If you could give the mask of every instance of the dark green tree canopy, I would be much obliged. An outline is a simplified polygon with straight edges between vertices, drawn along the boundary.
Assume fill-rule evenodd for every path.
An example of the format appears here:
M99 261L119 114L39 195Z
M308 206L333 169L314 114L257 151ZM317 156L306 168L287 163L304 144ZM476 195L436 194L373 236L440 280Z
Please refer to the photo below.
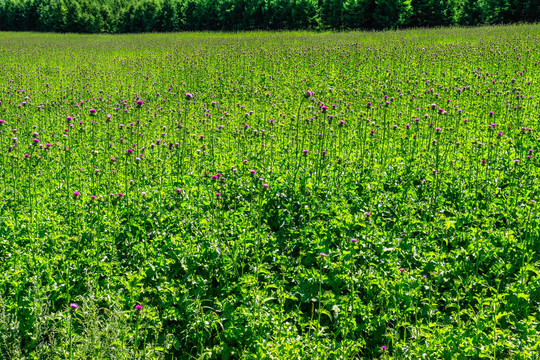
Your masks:
M408 27L430 27L460 25L503 24L527 21L532 22L540 20L540 0L79 0L0 0L0 30L93 33L200 31L204 30L215 31L275 30L300 29L318 30L329 29L392 29Z

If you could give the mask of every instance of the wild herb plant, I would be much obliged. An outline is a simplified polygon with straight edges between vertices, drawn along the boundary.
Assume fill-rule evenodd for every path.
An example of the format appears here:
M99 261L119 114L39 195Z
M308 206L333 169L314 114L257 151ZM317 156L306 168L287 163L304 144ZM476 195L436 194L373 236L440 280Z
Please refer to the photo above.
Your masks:
M97 36L0 33L0 254L2 271L0 301L0 352L4 358L189 358L206 359L499 358L533 359L539 352L539 161L539 26L520 26L390 32L213 34L209 33Z

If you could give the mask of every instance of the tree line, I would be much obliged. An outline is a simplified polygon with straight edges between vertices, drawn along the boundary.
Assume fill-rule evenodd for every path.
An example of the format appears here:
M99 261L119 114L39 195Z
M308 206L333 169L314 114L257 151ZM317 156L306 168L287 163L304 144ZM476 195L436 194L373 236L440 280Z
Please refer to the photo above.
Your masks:
M335 29L339 30L354 29L391 29L413 27L429 27L459 25L467 26L540 21L540 0L0 0L0 30L89 33L131 33L154 32L197 31L205 30L218 31L272 30L303 29L316 30Z

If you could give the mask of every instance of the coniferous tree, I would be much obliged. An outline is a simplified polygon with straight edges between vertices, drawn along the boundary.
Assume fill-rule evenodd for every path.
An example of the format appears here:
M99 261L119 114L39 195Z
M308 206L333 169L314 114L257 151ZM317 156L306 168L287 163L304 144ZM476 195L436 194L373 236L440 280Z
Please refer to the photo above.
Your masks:
M232 31L230 30L238 30L239 24L242 24L243 18L243 13L242 2L235 0L221 0L216 3L216 5L220 30Z
M453 23L455 11L455 3L451 0L411 0L411 15L408 21L408 26L418 27L422 27L445 26L450 25Z
M66 25L67 19L68 9L63 0L52 0L49 2L45 2L41 3L38 9L39 16L37 28L43 31L62 32L66 32Z
M456 17L457 22L459 25L470 26L480 25L483 21L483 12L482 8L477 0L463 0L457 10Z
M373 23L374 27L378 29L395 29L400 27L405 24L407 18L408 18L410 7L410 0L376 0L373 15L374 22Z
M373 28L373 19L372 15L374 11L376 5L374 0L347 0L344 4L344 27L348 29L368 29Z
M179 2L175 0L163 0L160 12L157 17L158 30L166 32L173 32L181 30L180 23L180 19L178 6Z
M324 27L328 28L339 29L343 28L344 4L344 0L320 0L319 5L322 23Z
M292 17L292 28L297 29L315 29L319 27L320 23L320 18L318 12L318 5L316 0L296 0L294 3L291 15Z

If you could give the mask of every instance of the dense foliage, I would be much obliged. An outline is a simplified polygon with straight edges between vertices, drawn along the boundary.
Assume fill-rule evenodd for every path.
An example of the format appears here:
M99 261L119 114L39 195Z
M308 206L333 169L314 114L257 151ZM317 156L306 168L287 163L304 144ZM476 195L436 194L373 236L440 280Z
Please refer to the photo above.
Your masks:
M427 27L457 25L502 24L540 21L540 0L293 0L83 0L0 0L0 30L87 33L128 33L193 31L198 30L225 31L295 29L323 30L328 29L391 29L411 27Z
M0 353L3 358L150 359L299 359L408 358L412 359L499 358L530 359L540 352L540 317L540 164L539 160L540 26L525 26L332 34L294 33L106 35L0 34L0 332Z

